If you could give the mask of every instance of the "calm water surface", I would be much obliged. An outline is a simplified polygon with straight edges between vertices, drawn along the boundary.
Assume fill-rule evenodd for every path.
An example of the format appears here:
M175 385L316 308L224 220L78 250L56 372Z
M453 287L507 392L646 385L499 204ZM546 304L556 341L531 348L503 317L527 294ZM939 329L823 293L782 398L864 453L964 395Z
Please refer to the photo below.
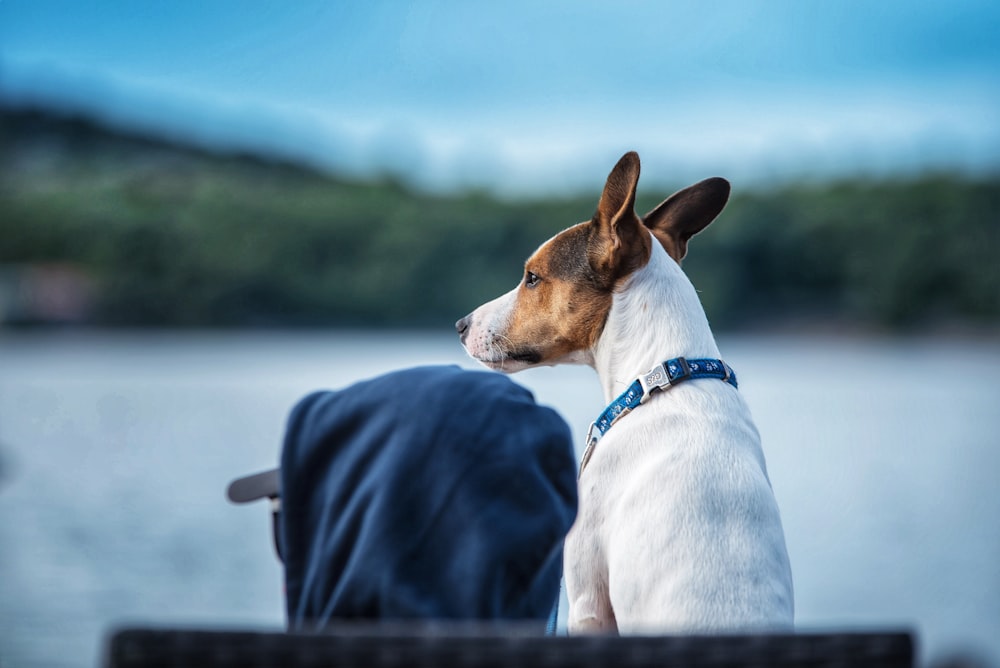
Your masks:
M98 662L105 632L119 624L138 623L280 628L283 623L282 573L271 550L269 515L263 504L233 507L224 501L224 488L232 477L276 465L287 411L302 395L319 388L335 388L392 369L430 363L454 363L472 367L450 333L168 334L13 334L0 334L0 666L91 666ZM764 336L721 339L724 356L736 368L763 437L771 479L782 510L795 579L798 626L805 628L863 628L906 625L919 631L922 655L930 659L957 649L971 649L996 661L1000 656L1000 342L949 340L871 340ZM590 369L568 367L527 372L514 377L563 414L580 438L604 404Z

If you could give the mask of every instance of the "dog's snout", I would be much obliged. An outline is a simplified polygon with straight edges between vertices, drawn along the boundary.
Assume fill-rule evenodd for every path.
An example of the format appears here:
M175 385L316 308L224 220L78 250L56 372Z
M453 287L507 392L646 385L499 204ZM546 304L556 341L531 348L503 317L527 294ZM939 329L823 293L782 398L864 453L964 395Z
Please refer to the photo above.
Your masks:
M471 314L462 318L455 323L456 330L460 337L460 341L464 344L467 337L469 328L471 323Z

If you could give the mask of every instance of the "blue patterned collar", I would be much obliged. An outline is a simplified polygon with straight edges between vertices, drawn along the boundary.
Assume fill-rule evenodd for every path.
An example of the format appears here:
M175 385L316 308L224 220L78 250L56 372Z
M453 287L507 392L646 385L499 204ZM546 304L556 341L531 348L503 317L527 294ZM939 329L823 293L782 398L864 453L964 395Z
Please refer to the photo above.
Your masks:
M596 421L590 426L587 436L587 445L581 461L580 471L581 475L592 454L595 445L617 420L630 413L633 409L649 400L654 392L663 391L686 380L704 378L715 378L731 384L734 388L738 387L736 375L726 363L718 359L698 359L688 360L683 357L678 357L660 363L638 378L602 412Z

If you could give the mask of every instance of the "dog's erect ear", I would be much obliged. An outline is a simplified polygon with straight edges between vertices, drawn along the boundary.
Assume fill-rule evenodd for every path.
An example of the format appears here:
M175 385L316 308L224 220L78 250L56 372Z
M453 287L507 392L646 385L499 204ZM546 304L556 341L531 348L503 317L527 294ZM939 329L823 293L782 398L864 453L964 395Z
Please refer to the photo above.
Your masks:
M597 217L603 221L612 223L624 215L634 212L635 194L640 171L640 163L638 154L633 151L622 156L609 175L607 180L598 205Z
M640 170L639 155L633 151L622 156L609 175L599 201L593 224L597 225L602 243L599 249L592 248L591 260L595 267L608 272L615 277L628 273L644 263L648 258L648 236L642 233L640 221L634 211L635 196Z
M644 217L643 222L653 233L671 256L679 263L686 254L688 240L709 225L721 212L727 203L730 192L730 183L723 178L713 177L697 183L670 196Z

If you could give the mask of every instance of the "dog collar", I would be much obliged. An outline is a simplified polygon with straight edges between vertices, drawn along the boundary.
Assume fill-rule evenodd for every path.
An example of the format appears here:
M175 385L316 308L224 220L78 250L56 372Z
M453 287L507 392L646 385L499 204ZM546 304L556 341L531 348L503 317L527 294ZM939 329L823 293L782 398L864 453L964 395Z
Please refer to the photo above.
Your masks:
M698 359L688 360L682 356L661 362L635 380L632 384L603 411L595 422L591 424L587 434L587 445L582 458L579 475L581 475L593 452L594 447L601 438L618 420L649 400L654 392L663 391L686 380L704 378L712 378L723 380L738 389L736 375L726 363L718 359Z

